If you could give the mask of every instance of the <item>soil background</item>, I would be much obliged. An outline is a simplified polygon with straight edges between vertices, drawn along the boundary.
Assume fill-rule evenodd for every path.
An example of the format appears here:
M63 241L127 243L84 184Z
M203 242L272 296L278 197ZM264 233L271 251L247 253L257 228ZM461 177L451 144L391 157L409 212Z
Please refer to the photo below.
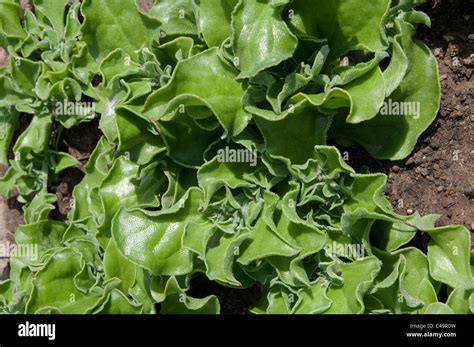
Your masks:
M474 133L473 129L474 117L474 83L472 79L474 63L474 2L470 0L432 0L421 6L420 10L428 13L432 20L432 29L419 26L417 37L428 45L438 60L442 90L441 108L437 119L420 139L413 154L405 161L393 162L375 160L358 146L340 150L349 152L349 162L354 167L368 166L371 172L382 172L388 175L387 194L397 212L408 215L418 210L422 215L433 213L440 214L438 225L461 224L474 232ZM248 312L248 308L258 301L261 292L258 287L242 290L235 290L223 287L201 276L192 281L191 295L201 298L214 293L220 300L222 313L244 314ZM85 164L94 147L101 135L96 121L65 132L62 136L61 150L68 152ZM58 196L57 208L52 217L63 221L70 209L70 201L73 188L83 177L82 168L66 170L59 178L59 182L49 189ZM14 197L8 200L0 198L0 243L13 242L14 229L22 220L21 208ZM7 260L0 258L0 279L8 276ZM422 235L415 241L418 247L426 250L427 238ZM0 168L0 177L6 168Z
M442 91L441 107L437 119L421 137L412 155L403 161L395 162L375 160L357 145L346 150L349 154L349 163L356 168L364 165L369 167L371 172L382 172L388 175L388 183L385 191L397 212L401 214L410 214L417 210L423 215L432 213L441 215L437 226L456 224L465 225L469 230L474 231L474 113L474 81L472 80L474 63L474 1L449 1L430 1L419 8L431 17L432 24L431 29L420 25L417 31L417 37L429 46L438 61Z

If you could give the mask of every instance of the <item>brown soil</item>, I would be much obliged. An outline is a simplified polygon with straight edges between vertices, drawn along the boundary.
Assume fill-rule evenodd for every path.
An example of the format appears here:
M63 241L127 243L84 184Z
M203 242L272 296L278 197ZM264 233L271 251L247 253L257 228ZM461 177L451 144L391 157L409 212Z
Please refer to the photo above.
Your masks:
M56 208L51 217L57 220L66 220L67 216L71 209L72 195L74 187L84 178L84 166L87 162L92 152L95 148L102 134L99 128L99 123L97 119L91 122L81 124L77 127L65 130L62 136L63 140L60 142L59 149L60 150L68 153L81 162L80 168L73 168L66 170L59 175L58 182L50 187L50 191L57 196Z
M204 276L198 276L191 281L191 288L188 294L193 297L198 298L204 298L210 295L215 295L219 300L221 307L221 314L249 314L249 308L257 304L260 299L262 294L259 285L254 285L253 287L245 289L232 289L218 284L209 280Z
M57 182L49 187L49 191L57 195L56 209L52 213L51 218L58 220L66 220L68 214L71 209L71 204L72 194L74 186L80 182L84 176L83 167L94 149L102 134L98 127L98 120L91 122L82 124L73 129L65 130L61 136L62 140L59 144L58 149L62 151L67 152L83 164L78 168L73 168L66 170L59 175ZM18 225L24 223L23 216L23 210L21 204L17 201L15 193L8 199L0 198L0 243L5 244L10 244L14 242L14 233ZM8 278L8 260L0 258L0 280ZM27 116L21 118L20 126L15 135L16 139L27 127L31 118ZM0 177L3 176L7 169L4 165L0 165ZM57 132L53 131L53 143ZM13 158L13 154L10 150L9 158Z
M474 7L472 3L459 1L455 7L448 1L437 4L430 2L425 8L432 20L432 29L420 27L418 31L418 37L429 45L439 64L442 89L442 105L438 118L420 139L412 155L403 162L374 161L365 151L358 147L348 148L350 163L355 167L365 165L369 166L371 172L385 172L389 177L386 192L397 212L406 215L418 211L423 215L434 213L441 215L437 225L461 224L474 231L474 207L472 199L474 198L474 115L472 111L474 107L474 84L472 80L474 60L474 41L468 37L474 30Z
M8 200L0 196L0 243L7 246L10 245L14 242L14 231L16 230L17 226L23 223L23 217L19 206L14 206L15 202L14 200ZM8 259L4 259L0 258L0 280L7 278L9 274L8 269ZM6 170L6 167L0 165L0 176L3 176Z

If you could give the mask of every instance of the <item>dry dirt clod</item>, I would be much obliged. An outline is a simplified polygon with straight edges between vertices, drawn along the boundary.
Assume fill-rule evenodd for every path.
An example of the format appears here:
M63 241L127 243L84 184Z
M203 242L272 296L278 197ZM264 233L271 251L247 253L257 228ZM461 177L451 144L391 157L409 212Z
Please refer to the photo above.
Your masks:
M4 66L8 65L9 61L9 57L8 53L5 48L1 47L0 48L0 66Z
M25 10L32 10L33 8L32 0L20 0L20 7Z
M22 216L20 212L16 210L10 210L7 200L0 196L0 244L2 244L4 249L10 248L8 246L14 242L14 233L18 225L22 223ZM8 259L0 259L0 281L8 276ZM0 176L3 175L4 168L0 166ZM1 256L8 256L7 254Z
M444 196L447 197L452 193L454 192L453 186L452 182L448 187L448 188Z
M143 11L147 13L150 12L155 2L154 0L139 0L138 2L139 6Z
M433 54L438 57L439 56L443 55L442 54L442 49L438 47L434 49Z
M474 54L469 54L471 55L467 58L463 59L463 61L464 65L469 66L473 66L474 64Z
M441 142L435 139L432 139L430 142L430 147L434 150L439 150L437 149L441 148Z

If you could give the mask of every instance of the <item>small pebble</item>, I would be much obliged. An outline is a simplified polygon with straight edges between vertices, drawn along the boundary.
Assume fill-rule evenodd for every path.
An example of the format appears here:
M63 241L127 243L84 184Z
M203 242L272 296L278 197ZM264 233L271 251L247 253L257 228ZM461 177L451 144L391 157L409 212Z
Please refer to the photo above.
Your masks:
M400 171L400 167L396 165L392 167L392 171L396 173L398 173Z
M443 192L444 188L442 186L438 186L440 187L437 187L437 191L440 193Z
M414 159L414 161L416 165L420 165L422 162L422 158L418 156L415 156Z
M411 209L407 209L407 214L410 214L408 215L413 214L414 211Z
M440 112L440 116L444 118L448 116L449 114L448 110L447 110L444 108L442 108Z
M439 150L437 149L441 148L441 144L439 140L433 139L432 139L430 143L430 147L434 150Z
M468 34L468 39L470 40L474 40L474 34L470 34L469 36Z

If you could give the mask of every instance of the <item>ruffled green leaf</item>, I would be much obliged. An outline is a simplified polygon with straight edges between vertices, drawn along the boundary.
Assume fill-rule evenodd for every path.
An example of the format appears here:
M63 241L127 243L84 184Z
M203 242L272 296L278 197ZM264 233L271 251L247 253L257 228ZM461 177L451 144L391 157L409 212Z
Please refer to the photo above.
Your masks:
M217 49L210 49L179 63L169 84L150 95L145 104L145 110L151 119L160 119L167 115L188 107L203 106L208 107L215 115L224 129L231 135L237 135L244 129L250 119L243 109L241 103L243 92L242 86L234 80L236 76L233 69L219 59ZM206 87L202 88L204 82Z
M334 59L338 58L352 50L365 50L373 52L384 50L386 45L382 31L382 26L383 18L387 11L390 5L390 0L377 0L372 2L370 6L361 6L359 1L355 0L338 0L329 2L321 1L313 1L310 6L303 0L295 0L289 7L290 14L289 23L298 35L308 35L320 39L326 39L331 50L330 59ZM357 13L357 17L353 15Z
M328 314L341 314L360 313L364 312L364 307L363 298L373 284L375 278L380 270L381 262L374 257L367 257L348 264L339 264L338 267L341 276L344 281L342 287L330 286L327 292L327 297L332 301L332 305L328 310L323 313Z
M234 51L237 59L236 65L240 70L239 78L249 78L254 76L259 72L270 67L274 66L291 57L297 46L298 40L291 32L281 17L282 7L274 4L269 1L263 1L241 0L232 13L232 28L233 32L232 41Z
M470 265L470 255L471 243L470 234L467 229L461 226L452 226L426 230L431 237L428 247L428 255L430 266L430 273L433 278L454 288L465 286L473 284L473 277Z
M112 235L122 255L131 262L147 269L153 273L171 276L189 274L193 269L193 257L190 251L182 248L181 241L187 224L193 220L197 221L201 218L198 212L199 201L202 196L199 190L193 189L188 192L181 202L169 209L160 212L154 216L139 210L129 211L122 209L118 212L112 224Z
M85 18L85 20L81 30L83 34L83 40L87 43L89 51L94 58L100 60L104 58L111 52L117 48L121 48L131 56L135 56L135 51L150 43L159 37L160 21L146 15L139 11L135 2L131 1L127 1L120 3L109 0L89 1L83 1L81 10Z
M199 26L205 41L209 47L218 46L231 35L231 16L233 11L239 0L204 0L200 2L199 11Z

